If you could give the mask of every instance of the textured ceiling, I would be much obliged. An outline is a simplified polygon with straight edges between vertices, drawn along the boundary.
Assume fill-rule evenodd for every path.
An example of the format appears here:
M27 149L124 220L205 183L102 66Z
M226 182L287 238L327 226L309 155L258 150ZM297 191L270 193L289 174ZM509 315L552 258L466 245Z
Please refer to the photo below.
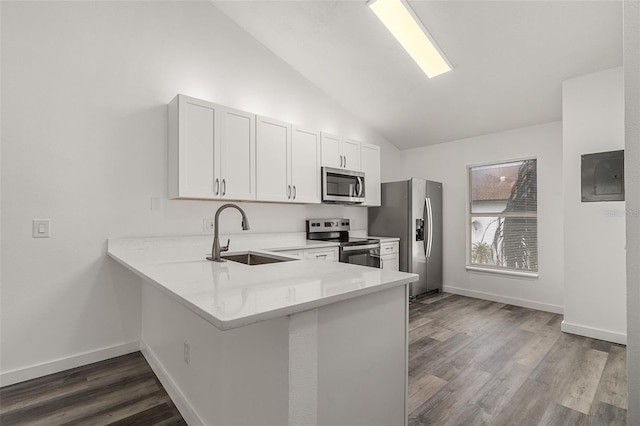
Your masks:
M400 149L404 149L444 142L561 119L561 84L564 79L622 65L622 1L408 1L454 66L453 71L429 80L378 20L363 1L213 1L214 5L259 41L353 114L367 123Z

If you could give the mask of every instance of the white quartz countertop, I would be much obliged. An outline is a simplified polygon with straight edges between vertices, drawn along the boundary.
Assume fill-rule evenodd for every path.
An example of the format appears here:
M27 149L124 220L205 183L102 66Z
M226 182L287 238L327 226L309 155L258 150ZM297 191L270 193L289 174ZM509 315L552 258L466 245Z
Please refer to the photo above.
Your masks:
M321 260L300 259L275 252L270 254L295 260L284 262L252 266L230 261L222 263L212 262L205 259L211 249L211 236L195 236L191 237L162 237L115 239L108 239L108 255L221 330L227 330L251 324L256 322L288 315L415 281L418 275ZM279 235L263 235L253 238L237 238L231 235L231 249L229 254L248 250L268 254L263 248L278 250L294 248L315 248L335 246L335 243L308 243ZM221 242L226 243L226 236L221 236Z

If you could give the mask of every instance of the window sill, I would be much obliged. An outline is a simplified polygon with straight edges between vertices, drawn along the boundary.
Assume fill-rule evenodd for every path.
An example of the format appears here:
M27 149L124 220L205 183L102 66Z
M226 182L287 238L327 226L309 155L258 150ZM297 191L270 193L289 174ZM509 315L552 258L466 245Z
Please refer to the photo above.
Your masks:
M467 265L466 270L470 272L477 272L492 275L501 275L517 277L522 278L537 279L540 275L536 272L522 272L510 270L504 270L493 268L475 266L471 266Z

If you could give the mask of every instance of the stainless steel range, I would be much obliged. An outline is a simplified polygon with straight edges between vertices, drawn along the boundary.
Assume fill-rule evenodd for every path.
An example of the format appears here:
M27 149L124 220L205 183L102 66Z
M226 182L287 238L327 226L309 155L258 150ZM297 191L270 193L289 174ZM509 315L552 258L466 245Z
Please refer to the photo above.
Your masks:
M348 263L379 268L381 267L381 262L379 250L380 246L379 240L366 238L349 237L350 223L349 219L312 219L306 221L307 240L326 241L332 241L339 242L339 258L340 262Z

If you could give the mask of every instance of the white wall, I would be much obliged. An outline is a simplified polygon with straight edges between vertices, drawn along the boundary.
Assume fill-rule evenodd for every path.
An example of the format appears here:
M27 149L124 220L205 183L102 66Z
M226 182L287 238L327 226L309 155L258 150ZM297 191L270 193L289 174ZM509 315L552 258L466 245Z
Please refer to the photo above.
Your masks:
M39 374L96 359L89 354L104 348L115 348L110 354L129 350L140 336L140 282L105 256L107 237L143 235L202 234L202 218L211 218L220 202L166 200L166 105L178 92L382 146L382 178L387 180L399 173L399 150L349 114L207 2L2 2L2 202L2 309L1 372L6 373L42 364ZM354 207L308 206L244 203L253 232L304 231L304 218L342 216L351 218L354 229L366 229L366 210ZM31 239L31 219L51 218L51 239ZM240 232L239 218L232 211L221 216L221 232ZM160 210L150 210L150 198L161 197Z
M640 424L640 261L640 191L640 1L626 1L624 8L624 58L625 102L625 149L626 201L628 214L626 224L627 246L627 349L628 413L627 424L632 425Z
M581 155L592 153L624 149L624 102L623 69L619 67L567 80L563 84L563 153L565 270L564 275L564 296L565 314L563 330L602 339L625 343L626 335L625 220L625 202L581 202Z
M403 178L417 177L443 182L444 211L444 290L448 291L561 313L563 302L563 283L562 156L562 126L560 122L550 123L410 150L402 151ZM510 277L502 275L466 272L467 233L467 166L529 158L533 157L538 159L539 278L535 279Z

